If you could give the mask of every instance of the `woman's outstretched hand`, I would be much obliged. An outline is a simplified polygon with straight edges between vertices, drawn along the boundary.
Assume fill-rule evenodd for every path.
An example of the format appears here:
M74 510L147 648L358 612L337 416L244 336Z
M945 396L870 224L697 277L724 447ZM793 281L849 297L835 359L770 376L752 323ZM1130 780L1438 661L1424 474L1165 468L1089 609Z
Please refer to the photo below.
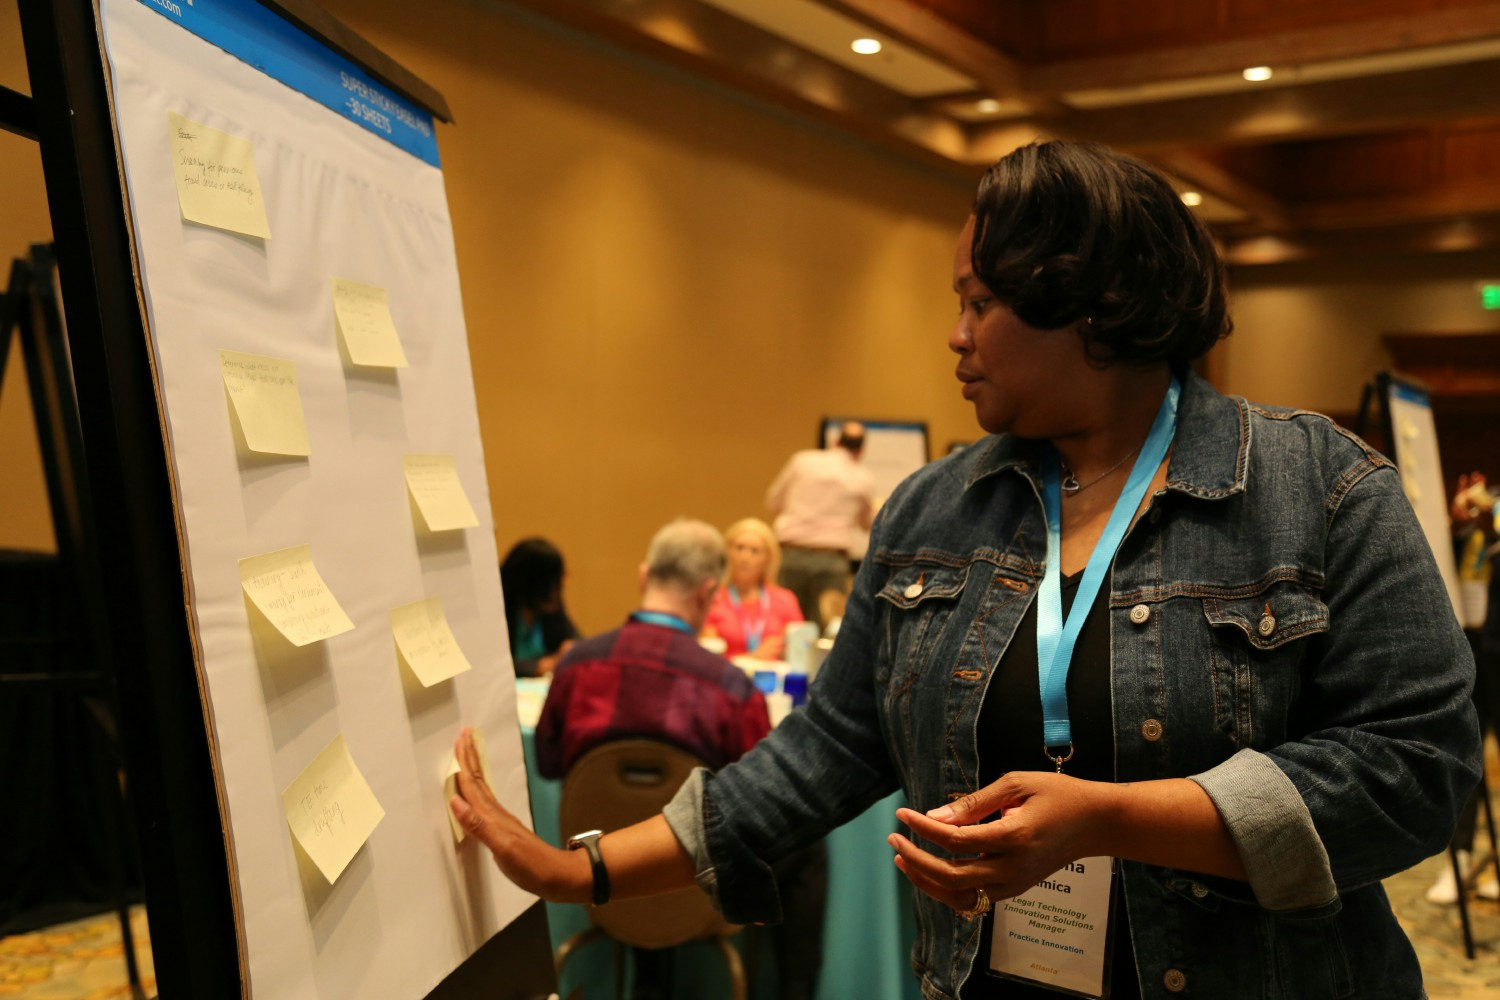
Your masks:
M895 864L918 889L961 912L973 909L979 887L995 902L1018 895L1070 861L1103 851L1097 831L1102 818L1104 794L1113 786L1046 772L1012 772L986 787L925 814L904 808L897 811L897 818L916 836L937 845L953 855L952 859L936 856L899 833L887 839L896 852Z
M589 902L592 897L592 874L587 857L581 852L569 852L549 845L524 825L498 802L483 776L478 753L469 727L464 727L455 743L455 754L460 767L458 778L459 794L450 798L449 805L456 819L466 832L489 848L502 872L519 888L553 902Z

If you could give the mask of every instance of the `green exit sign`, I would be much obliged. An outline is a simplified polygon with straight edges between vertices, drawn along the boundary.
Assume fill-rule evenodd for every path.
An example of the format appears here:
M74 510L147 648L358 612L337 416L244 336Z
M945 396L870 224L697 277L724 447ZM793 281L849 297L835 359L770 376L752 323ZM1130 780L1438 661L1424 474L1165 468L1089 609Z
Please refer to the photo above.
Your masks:
M1500 283L1483 283L1479 287L1481 305L1484 310L1500 310Z

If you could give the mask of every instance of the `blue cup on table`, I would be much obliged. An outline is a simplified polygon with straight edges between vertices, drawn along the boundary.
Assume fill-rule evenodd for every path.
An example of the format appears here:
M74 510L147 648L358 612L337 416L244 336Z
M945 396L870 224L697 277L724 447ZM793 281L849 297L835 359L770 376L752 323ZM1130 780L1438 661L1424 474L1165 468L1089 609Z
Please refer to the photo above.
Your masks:
M783 680L783 692L790 696L793 707L801 706L807 701L808 675L804 673L787 673Z
M776 693L780 686L780 678L777 672L773 670L756 670L753 675L754 686L764 695L770 695Z

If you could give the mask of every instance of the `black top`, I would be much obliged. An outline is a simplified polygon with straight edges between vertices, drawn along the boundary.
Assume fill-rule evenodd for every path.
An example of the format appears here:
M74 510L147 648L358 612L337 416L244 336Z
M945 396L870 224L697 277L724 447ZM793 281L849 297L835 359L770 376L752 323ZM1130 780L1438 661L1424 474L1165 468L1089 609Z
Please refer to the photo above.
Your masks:
M1036 641L1036 599L1023 617L990 682L978 718L981 788L1011 770L1048 770L1056 767L1043 753L1043 729ZM1079 634L1067 679L1067 691L1074 755L1064 766L1065 773L1086 780L1115 781L1110 660L1110 635L1106 604L1110 586L1106 578ZM986 917L974 968L960 996L965 1000L1056 1000L1060 993L988 974L993 917ZM1136 1000L1140 997L1119 877L1115 879L1111 921L1114 932L1110 996L1116 1000ZM1082 572L1061 579L1061 602L1065 616L1070 611Z

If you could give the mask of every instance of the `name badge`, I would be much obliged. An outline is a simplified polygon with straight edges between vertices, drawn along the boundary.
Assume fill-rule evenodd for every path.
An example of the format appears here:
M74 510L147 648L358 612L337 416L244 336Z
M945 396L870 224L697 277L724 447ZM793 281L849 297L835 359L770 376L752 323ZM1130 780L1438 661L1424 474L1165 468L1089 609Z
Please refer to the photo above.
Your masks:
M995 906L989 970L998 976L1022 980L1063 993L1094 998L1108 997L1106 977L1114 859L1106 856L1082 858L1049 875L1030 890Z

